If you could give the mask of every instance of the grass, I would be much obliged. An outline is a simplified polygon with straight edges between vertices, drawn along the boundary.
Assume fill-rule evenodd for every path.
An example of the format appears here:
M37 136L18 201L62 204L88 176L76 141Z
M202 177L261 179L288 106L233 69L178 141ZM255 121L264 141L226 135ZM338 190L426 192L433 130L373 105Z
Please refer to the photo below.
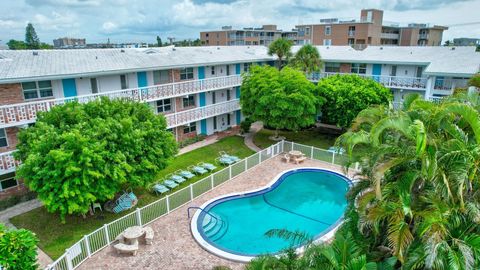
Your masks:
M279 131L279 136L284 136L287 141L292 141L298 143L307 145L311 145L315 147L323 149L327 149L334 145L335 141L338 136L337 134L326 133L325 130L319 129L309 129L305 130L296 132L288 131ZM269 139L270 136L274 136L275 130L263 129L256 133L253 139L254 144L263 149L277 142Z
M135 209L117 214L106 212L98 212L92 216L88 215L85 219L80 216L67 216L65 225L61 223L59 215L48 213L44 207L41 207L10 219L11 222L18 228L24 228L33 231L40 240L39 247L53 259L60 257L65 251L65 249L69 247L79 240L85 235L116 219L129 213ZM225 138L216 143L209 145L175 157L169 166L158 173L158 179L162 178L166 175L179 169L185 169L189 166L203 161L213 163L219 151L225 151L230 154L243 158L255 153L245 146L242 137L234 136ZM162 197L155 195L149 191L140 188L133 190L139 199L138 207L144 206ZM207 174L201 176L197 176L183 183L178 187L173 190L173 192L181 188L204 178ZM223 169L219 165L217 170Z

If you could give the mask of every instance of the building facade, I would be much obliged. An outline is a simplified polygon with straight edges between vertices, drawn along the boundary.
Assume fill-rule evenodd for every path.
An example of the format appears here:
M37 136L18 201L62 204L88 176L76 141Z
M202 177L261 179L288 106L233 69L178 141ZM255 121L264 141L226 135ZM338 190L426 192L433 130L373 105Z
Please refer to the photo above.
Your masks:
M453 45L456 46L480 46L480 39L474 38L456 38L454 39L453 40Z
M53 40L54 48L60 48L58 49L69 48L85 48L86 46L86 39L78 38L73 38L63 37L65 38L61 38L55 39Z
M17 134L19 130L35 122L37 113L72 100L87 102L106 96L112 98L124 98L147 103L155 113L165 115L168 127L179 141L202 134L208 135L239 125L242 119L239 100L242 80L241 74L248 71L251 65L273 65L275 58L267 54L267 48L263 46L187 47L178 48L170 47L139 49L107 49L20 51L0 50L0 198L24 192L23 184L13 177L17 164L12 155L17 143ZM349 73L373 79L391 89L394 96L394 104L400 104L406 93L419 93L427 99L436 99L452 94L455 88L466 86L467 80L480 70L480 53L476 53L474 47L394 47L370 46L363 50L356 50L349 46L317 46L325 65L319 73L307 75L314 82L331 75ZM301 47L295 45L293 53Z
M224 26L221 30L215 31L208 31L200 33L200 38L203 45L208 46L230 46L253 45L263 45L268 46L270 43L279 38L282 37L283 32L282 30L278 30L276 25L264 25L259 28L253 28L234 29L230 26Z

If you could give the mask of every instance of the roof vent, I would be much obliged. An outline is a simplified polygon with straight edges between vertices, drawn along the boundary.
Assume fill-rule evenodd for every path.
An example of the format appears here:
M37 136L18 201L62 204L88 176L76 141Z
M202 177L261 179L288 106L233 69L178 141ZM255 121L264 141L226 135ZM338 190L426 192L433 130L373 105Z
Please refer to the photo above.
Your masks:
M329 49L329 46L327 46L326 49Z
M455 47L452 47L451 50L455 50Z
M38 56L38 52L36 51L34 51L32 52L33 56Z
M220 47L217 47L217 50L220 50Z
M126 51L123 49L121 49L120 52L123 53Z
M383 50L383 47L378 48L381 50Z
M98 59L98 56L95 56L95 59Z
M172 51L176 51L176 48L172 48Z

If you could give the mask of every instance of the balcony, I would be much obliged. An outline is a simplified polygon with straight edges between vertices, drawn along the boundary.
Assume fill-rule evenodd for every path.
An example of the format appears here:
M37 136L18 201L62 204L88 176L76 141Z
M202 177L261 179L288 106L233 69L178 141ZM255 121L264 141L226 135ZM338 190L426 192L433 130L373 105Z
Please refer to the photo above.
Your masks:
M435 82L434 87L434 91L439 91L439 95L441 91L442 92L448 92L450 95L454 89L459 88L467 88L468 86L468 80L466 79L437 79Z
M380 38L383 39L399 39L399 34L397 33L381 33Z
M348 33L349 38L350 37L354 37L355 35L355 30L349 30Z
M362 74L355 74L361 77L368 78L372 79L380 83L386 87L392 88L396 88L418 90L426 90L426 85L427 79L425 78L409 77L387 76L368 75ZM313 73L308 76L311 81L318 81L323 78L335 75L350 74L352 73L331 73L325 72L327 73Z
M200 107L189 110L179 112L165 115L167 122L167 128L170 128L187 124L192 122L197 121L211 117L240 110L240 106L239 99L229 101L210 105L204 107Z
M419 39L428 39L429 37L429 35L425 33L420 33L419 35Z
M69 98L53 99L31 102L0 106L0 128L10 127L27 124L35 122L36 118L37 112L49 111L53 107L57 105L61 105L74 100L83 103L89 102L103 97L116 98L122 98L140 102L147 102L156 100L176 97L203 92L217 90L232 87L241 86L241 75L228 76L213 78L172 83L139 88L128 89L74 97Z
M8 152L0 153L0 174L4 174L9 173L15 171L17 166L20 163L16 161L15 161L13 157L13 152L15 151L12 151Z

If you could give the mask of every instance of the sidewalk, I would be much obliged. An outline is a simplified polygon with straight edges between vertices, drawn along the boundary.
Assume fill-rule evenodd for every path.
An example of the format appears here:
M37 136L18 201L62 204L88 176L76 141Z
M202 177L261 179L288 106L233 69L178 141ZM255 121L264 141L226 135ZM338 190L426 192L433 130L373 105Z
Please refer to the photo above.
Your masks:
M256 122L251 125L250 132L245 134L244 141L245 145L252 150L256 152L263 150L257 146L253 143L253 138L255 134L263 128L263 123L261 122Z

